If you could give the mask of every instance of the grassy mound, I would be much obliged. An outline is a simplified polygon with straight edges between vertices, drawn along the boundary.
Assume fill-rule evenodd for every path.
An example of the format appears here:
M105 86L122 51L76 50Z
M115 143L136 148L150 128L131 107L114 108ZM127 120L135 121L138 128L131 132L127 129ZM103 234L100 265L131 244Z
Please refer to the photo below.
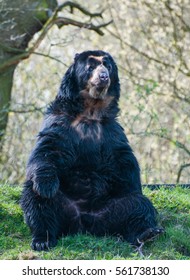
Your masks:
M30 232L23 219L23 214L19 204L21 189L20 187L11 187L7 185L0 185L0 259L71 259L83 259L87 260L100 259L130 259L134 260L141 259L168 259L175 260L186 259L190 260L190 244L189 240L190 232L190 189L185 189L180 187L170 188L162 188L152 191L147 188L144 189L144 193L149 197L158 210L160 223L165 229L165 234L152 241L146 243L142 249L143 256L137 252L135 248L115 237L106 237L98 238L88 235L78 235L65 237L59 240L57 247L47 252L38 252L32 251L30 247L31 237Z

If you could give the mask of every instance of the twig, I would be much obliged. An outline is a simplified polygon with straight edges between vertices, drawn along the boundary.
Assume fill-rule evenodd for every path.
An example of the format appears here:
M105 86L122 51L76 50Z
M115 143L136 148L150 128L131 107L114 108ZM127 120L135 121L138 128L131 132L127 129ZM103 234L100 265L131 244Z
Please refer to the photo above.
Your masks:
M80 5L76 3L69 1L67 1L65 2L59 6L58 5L57 11L61 11L64 8L68 6L73 9L75 8L81 11L82 13L91 17L102 17L102 15L103 11L95 13L92 13L87 10Z
M47 54L45 54L37 52L33 52L33 54L46 57L50 59L54 60L62 64L67 67L69 66L64 63L59 59L54 57Z
M23 113L21 114L26 113L27 114L28 113L37 112L35 111L43 112L43 109L46 107L43 108L42 106L41 108L37 108L26 110L17 110L11 109L10 108L9 113Z
M184 169L188 167L190 167L190 163L186 164L185 164L181 166L178 172L177 179L177 183L179 183L181 175L181 174L183 170Z
M143 245L144 247L144 242L141 242L137 237L137 240L140 245L141 246L137 246L136 249L136 250L139 254L141 258L142 257L143 259L144 255L142 251Z

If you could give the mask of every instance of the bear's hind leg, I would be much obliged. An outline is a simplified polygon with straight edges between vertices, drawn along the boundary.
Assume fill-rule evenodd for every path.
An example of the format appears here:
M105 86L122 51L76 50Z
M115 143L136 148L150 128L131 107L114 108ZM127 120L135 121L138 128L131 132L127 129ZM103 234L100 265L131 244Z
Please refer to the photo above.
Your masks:
M164 232L163 228L157 226L157 212L150 200L143 195L139 194L139 195L129 195L130 202L126 203L126 205L125 203L127 220L126 229L123 236L124 236L125 241L126 240L133 245L137 246L141 246L141 244L149 240L153 239L158 235Z
M141 243L151 239L155 236L163 232L163 229L157 227L156 215L156 211L152 204L146 197L141 194L136 193L134 194L130 194L122 198L110 199L103 209L100 210L100 211L83 214L81 218L83 224L87 231L93 234L98 236L108 234L116 235L118 234L122 236L125 240L134 245L139 246Z
M152 240L157 236L162 233L164 233L164 229L161 227L155 227L153 228L149 228L142 233L140 235L137 239L138 243L140 244L145 242L149 240Z

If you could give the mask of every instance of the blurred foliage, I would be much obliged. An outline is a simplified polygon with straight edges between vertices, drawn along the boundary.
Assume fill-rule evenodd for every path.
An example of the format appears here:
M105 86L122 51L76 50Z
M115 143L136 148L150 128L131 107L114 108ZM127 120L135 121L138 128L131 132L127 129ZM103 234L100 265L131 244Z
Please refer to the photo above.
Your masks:
M125 129L129 140L140 163L143 183L174 183L177 179L182 183L189 183L190 179L190 99L189 95L190 75L190 60L189 56L190 48L190 2L186 0L176 0L172 1L166 0L138 0L134 1L116 0L97 0L92 2L81 0L80 4L92 12L104 11L103 18L104 23L112 19L114 23L104 28L104 36L100 36L95 32L72 26L67 26L60 29L56 26L52 27L35 52L26 60L19 64L15 72L11 106L9 114L9 121L1 159L1 168L0 180L8 181L14 183L23 182L25 173L25 167L30 152L33 146L43 118L43 113L48 103L53 100L58 90L61 79L76 53L89 49L100 49L110 52L115 59L119 69L121 88L120 112L119 119ZM79 21L84 17L81 11L74 10L75 20ZM64 17L70 18L74 16L70 8L64 10ZM96 24L100 24L102 19L96 18L91 20ZM57 1L61 4L65 1ZM87 21L91 18L87 16Z

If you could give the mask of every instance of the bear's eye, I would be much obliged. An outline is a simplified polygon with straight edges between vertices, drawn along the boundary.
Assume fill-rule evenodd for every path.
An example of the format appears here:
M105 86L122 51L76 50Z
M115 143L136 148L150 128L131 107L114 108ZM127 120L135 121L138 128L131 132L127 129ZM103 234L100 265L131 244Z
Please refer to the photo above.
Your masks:
M94 67L90 65L88 68L88 71L91 72L94 70Z
M107 65L106 68L108 69L109 73L112 69L111 65Z
M112 69L111 64L110 66L109 62L105 61L104 60L103 65L108 69L109 73Z

